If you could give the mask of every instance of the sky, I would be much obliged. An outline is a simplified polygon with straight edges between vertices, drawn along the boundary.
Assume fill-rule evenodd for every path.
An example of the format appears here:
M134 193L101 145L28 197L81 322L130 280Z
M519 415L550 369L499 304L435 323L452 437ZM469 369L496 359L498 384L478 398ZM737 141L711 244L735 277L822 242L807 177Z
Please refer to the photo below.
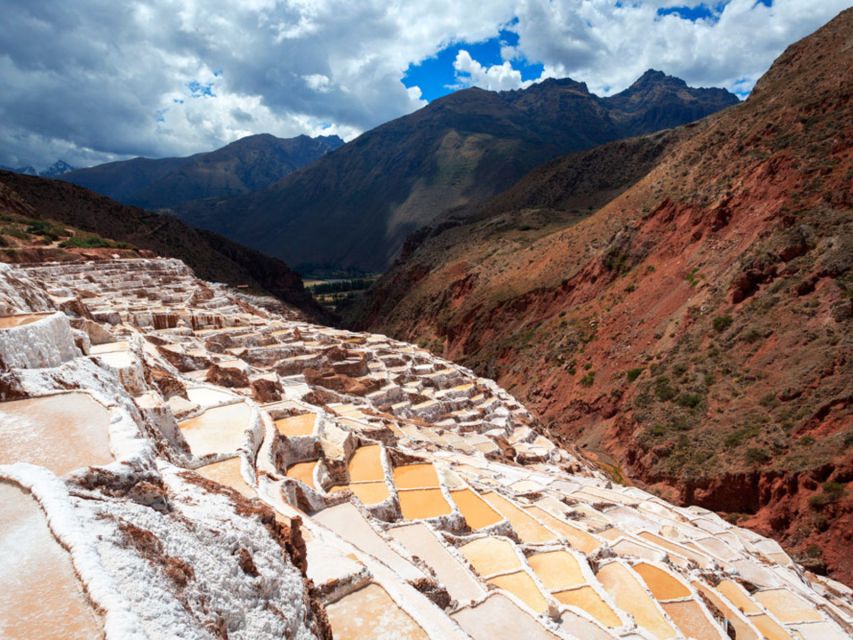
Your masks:
M569 77L586 83L592 92L605 96L624 89L650 67L684 79L690 86L722 86L745 98L755 82L787 45L810 33L852 4L853 0L738 0L699 3L688 0L357 0L11 0L0 0L0 165L45 167L60 158L78 167L137 156L158 157L184 155L214 149L246 135L268 132L281 137L336 134L348 140L379 124L411 112L452 91L472 86L493 90L521 89L548 77Z

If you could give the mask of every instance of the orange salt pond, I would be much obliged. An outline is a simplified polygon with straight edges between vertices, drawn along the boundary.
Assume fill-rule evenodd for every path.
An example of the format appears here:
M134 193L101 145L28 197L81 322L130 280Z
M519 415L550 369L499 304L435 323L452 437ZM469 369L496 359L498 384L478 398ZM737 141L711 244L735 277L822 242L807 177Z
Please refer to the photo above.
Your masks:
M245 497L250 499L256 497L257 493L255 489L248 484L243 477L241 471L241 464L239 456L197 468L196 472L203 477L214 482L221 484L235 490Z
M649 531L641 531L638 536L645 539L666 550L696 562L700 567L705 568L711 564L709 556L692 550L679 544L673 543Z
M758 592L753 595L754 599L760 603L771 613L782 622L788 624L811 622L818 622L823 620L822 616L817 612L813 606L795 594L784 589L773 589Z
M571 525L567 523L539 507L532 506L527 508L530 513L538 518L552 530L565 538L573 548L577 549L585 554L591 554L601 546L594 536L579 528Z
M743 615L737 612L713 589L699 582L694 582L693 585L699 591L720 611L728 622L734 628L737 640L758 640L758 636L753 628L748 625Z
M440 489L414 489L397 491L403 518L408 520L432 518L452 513L452 509L445 499Z
M662 607L681 631L685 637L697 640L724 640L717 626L710 621L696 601L692 600L663 603Z
M439 481L438 476L432 464L427 463L412 464L393 468L393 475L394 483L398 489L435 488L439 486Z
M371 482L355 483L348 485L341 485L332 487L329 492L337 492L345 490L349 490L366 505L373 505L378 504L388 499L390 495L387 485L383 480L378 482Z
M26 325L37 321L43 318L50 316L54 312L47 312L49 313L22 314L0 317L0 329L7 329Z
M554 597L563 604L575 607L586 612L593 618L604 626L613 628L621 626L622 622L613 610L591 586L584 586L579 588L552 593Z
M466 607L450 615L474 640L556 640L557 636L547 630L530 615L502 593L494 592L483 601L473 606Z
M89 640L102 637L102 623L90 605L76 576L70 557L52 535L44 515L36 502L28 493L9 483L0 482L0 637L12 640Z
M618 607L631 614L639 626L645 629L654 636L661 639L676 637L676 632L668 623L657 606L628 568L617 562L613 562L602 567L597 574L598 579L613 599Z
M311 461L296 463L287 468L286 476L300 481L312 488L316 488L314 484L313 476L317 461Z
M12 464L16 462L26 462L46 467L60 476L77 468L111 463L114 459L110 450L109 436L110 412L86 393L75 392L10 402L0 403L0 464Z
M488 580L488 583L505 590L513 594L532 609L538 613L545 613L548 609L548 603L545 597L530 576L525 571L519 571L515 573L499 575Z
M566 551L559 550L532 554L527 559L528 563L547 590L564 590L584 584L586 581L579 563L576 558Z
M522 541L529 544L543 543L556 541L556 536L523 510L502 496L493 492L484 494L484 498L508 520Z
M471 564L480 576L486 577L496 574L521 569L521 561L512 543L503 539L486 537L475 540L462 546L459 550Z
M309 412L303 414L275 420L275 425L278 432L282 435L288 437L312 435L316 419L316 414Z
M251 409L248 405L242 402L209 409L198 416L181 422L179 427L193 454L197 456L202 456L214 453L225 453L237 451L243 443L245 432L249 427L252 414Z
M394 602L383 588L374 582L347 595L338 601L326 606L326 611L335 640L362 640L392 638L403 640L425 640L429 637L416 622Z
M358 482L364 482L384 480L384 473L381 460L381 450L380 445L369 445L358 448L354 453L348 464L348 469L351 483Z
M639 563L632 568L642 577L656 599L661 600L669 600L689 597L691 593L689 589L673 576L667 572L653 565L645 563Z
M487 504L477 493L470 489L466 488L465 489L453 490L450 493L452 499L463 516L469 527L473 530L478 530L495 524L504 518Z
M767 640L792 640L792 636L785 631L785 629L766 614L749 617L750 621Z
M722 580L716 588L721 593L740 611L748 615L760 613L763 612L750 597L744 588L735 582L730 580Z

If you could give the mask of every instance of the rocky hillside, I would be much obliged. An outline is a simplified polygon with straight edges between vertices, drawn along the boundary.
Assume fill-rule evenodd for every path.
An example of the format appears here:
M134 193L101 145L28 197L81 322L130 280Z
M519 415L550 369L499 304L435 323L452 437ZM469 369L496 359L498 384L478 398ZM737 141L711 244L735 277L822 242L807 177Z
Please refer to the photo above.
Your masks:
M394 259L407 235L449 209L484 201L537 166L560 155L619 139L689 122L736 103L737 97L721 89L691 89L682 81L651 70L626 91L603 99L588 92L586 85L569 79L548 80L524 90L497 93L473 88L451 94L414 113L373 129L302 171L293 174L264 191L218 202L194 203L179 210L178 215L191 224L220 232L228 237L284 259L298 268L333 267L383 272Z
M192 228L174 217L156 214L122 204L77 186L58 181L0 171L0 261L23 263L50 260L73 260L97 258L99 254L110 255L118 249L137 249L182 259L202 278L248 288L252 292L269 294L301 310L311 318L328 321L330 315L317 304L304 288L300 277L283 262L237 244L211 232ZM72 237L62 225L70 225L80 232Z
M111 197L124 203L152 209L171 208L193 200L228 196L261 190L287 175L309 164L342 145L343 141L336 136L322 136L314 138L303 135L288 139L280 139L267 133L243 138L212 152L196 154L188 157L155 159L137 158L62 173L62 179Z
M796 565L778 544L695 506L679 507L636 487L615 484L592 465L540 434L536 417L494 382L407 343L292 320L255 306L228 287L198 280L178 259L134 258L70 264L0 265L0 540L2 547L0 618L3 638L138 640L169 638L188 640L683 640L847 640L853 631L853 590Z
M376 286L369 304L351 313L359 325L424 344L506 385L542 419L550 436L579 444L617 477L630 478L668 497L723 512L730 519L777 538L806 565L852 582L853 499L847 486L853 475L853 277L853 129L852 125L853 11L847 10L816 33L786 49L743 104L664 136L626 141L623 156L612 145L594 151L595 165L576 155L539 170L478 212L475 222L463 224L451 218L411 239L403 258Z

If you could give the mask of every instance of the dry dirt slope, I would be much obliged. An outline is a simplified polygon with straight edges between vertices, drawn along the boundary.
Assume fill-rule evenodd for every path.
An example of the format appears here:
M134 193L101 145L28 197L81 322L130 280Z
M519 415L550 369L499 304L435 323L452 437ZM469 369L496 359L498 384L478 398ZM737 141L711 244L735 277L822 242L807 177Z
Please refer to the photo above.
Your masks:
M650 172L603 206L591 196L585 210L572 197L554 198L561 172L540 172L541 189L525 185L529 197L512 211L434 234L415 247L379 282L368 305L352 313L359 325L425 344L506 385L544 420L553 435L576 441L613 466L613 472L651 485L665 495L728 513L731 518L781 540L804 563L852 583L853 499L847 486L853 474L853 305L852 124L853 12L849 9L811 36L789 47L761 80L748 101L678 133L685 137L652 163ZM624 188L633 181L624 176L602 186ZM575 176L564 181L570 189L587 183Z

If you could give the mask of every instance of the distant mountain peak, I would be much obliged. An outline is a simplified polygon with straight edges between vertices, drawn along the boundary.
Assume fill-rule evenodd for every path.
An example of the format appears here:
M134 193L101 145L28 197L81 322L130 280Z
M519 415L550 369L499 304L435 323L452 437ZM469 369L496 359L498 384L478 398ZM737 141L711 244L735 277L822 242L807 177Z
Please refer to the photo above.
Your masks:
M69 172L75 170L73 166L61 159L60 159L42 171L37 171L33 166L29 165L17 167L11 167L0 165L0 170L4 170L25 175L47 177L49 178L58 176Z
M69 172L75 170L75 167L61 159L59 159L43 171L39 173L40 176L45 177L55 177Z
M137 159L110 163L73 171L64 163L54 165L57 172L51 175L117 199L125 203L155 209L170 209L192 200L232 196L263 189L292 172L310 164L345 143L337 135L311 137L303 134L292 138L281 138L269 133L259 133L246 136L215 150L181 158Z
M647 69L628 89L642 89L656 86L667 85L678 87L687 87L687 83L683 80L677 77L668 75L662 71L653 69Z

